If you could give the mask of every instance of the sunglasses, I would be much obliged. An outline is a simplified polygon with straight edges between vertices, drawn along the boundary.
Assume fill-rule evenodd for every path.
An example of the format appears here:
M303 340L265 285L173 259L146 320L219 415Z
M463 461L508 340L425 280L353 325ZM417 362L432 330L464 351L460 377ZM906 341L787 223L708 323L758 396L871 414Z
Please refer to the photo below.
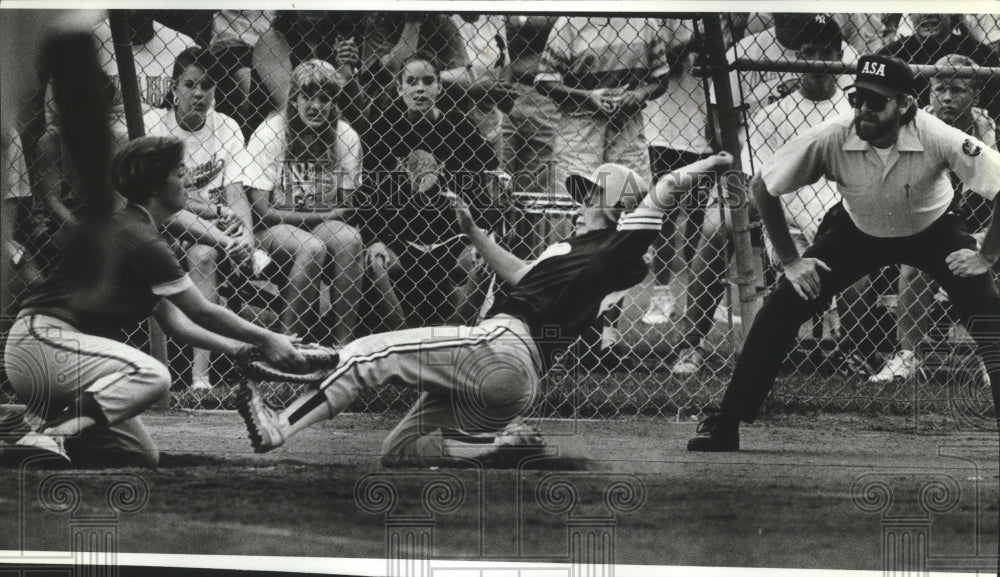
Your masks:
M876 112L881 112L886 108L889 98L870 91L857 90L847 95L849 104L855 109L859 109L866 103L869 110Z

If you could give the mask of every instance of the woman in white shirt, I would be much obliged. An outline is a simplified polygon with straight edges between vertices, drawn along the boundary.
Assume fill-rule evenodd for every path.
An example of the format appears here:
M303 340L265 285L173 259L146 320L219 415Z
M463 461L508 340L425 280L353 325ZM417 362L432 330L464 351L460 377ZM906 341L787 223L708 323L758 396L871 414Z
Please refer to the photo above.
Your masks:
M360 320L359 309L362 293L364 245L358 230L344 223L352 195L360 181L361 142L357 133L341 116L337 100L343 83L332 64L312 58L297 66L292 72L287 104L283 111L271 115L255 131L247 145L243 175L257 219L257 239L288 271L289 282L283 293L293 310L286 326L301 335L310 334L331 344L345 344L351 340ZM330 280L331 317L336 319L328 334L316 331L319 325L314 304L318 297L319 282L311 280L318 273ZM323 257L318 267L315 259L318 255Z

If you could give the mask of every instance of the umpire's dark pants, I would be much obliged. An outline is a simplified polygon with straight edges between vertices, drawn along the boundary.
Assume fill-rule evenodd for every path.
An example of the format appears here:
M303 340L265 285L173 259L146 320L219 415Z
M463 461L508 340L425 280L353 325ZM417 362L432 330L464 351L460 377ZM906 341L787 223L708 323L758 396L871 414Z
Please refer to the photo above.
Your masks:
M830 267L830 272L818 269L821 282L820 298L805 300L797 294L787 278L782 277L773 293L768 297L750 330L722 404L721 410L723 418L737 418L745 422L753 422L774 383L781 363L794 345L799 328L807 320L827 309L833 297L859 279L887 265L908 264L926 272L946 290L954 307L978 345L978 353L985 362L991 381L994 404L1000 414L1000 294L991 273L970 277L955 276L947 269L946 256L962 248L975 249L975 243L962 219L950 210L922 232L909 237L883 238L869 236L858 229L842 205L838 204L829 210L820 226L814 243L802 256L820 259Z

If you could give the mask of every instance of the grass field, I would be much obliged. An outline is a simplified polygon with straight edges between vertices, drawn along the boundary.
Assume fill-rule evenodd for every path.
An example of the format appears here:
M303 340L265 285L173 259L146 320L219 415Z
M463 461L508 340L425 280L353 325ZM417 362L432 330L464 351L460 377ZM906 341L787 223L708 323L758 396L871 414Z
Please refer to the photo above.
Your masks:
M433 525L433 557L444 559L566 562L570 556L569 529L613 534L613 558L617 563L882 570L884 556L883 531L926 531L926 560L932 570L997 570L998 452L996 436L972 433L913 434L907 419L819 415L774 417L744 428L742 453L694 455L683 450L695 423L664 420L543 421L538 424L553 446L591 455L595 468L589 471L379 469L373 455L394 419L348 414L304 432L282 448L265 455L252 455L239 416L228 412L167 412L143 417L164 455L158 471L76 472L0 471L0 550L68 550L73 523L105 517L117 528L118 547L125 552L382 558L387 556L387 536L403 523ZM111 516L106 493L117 478L140 483L145 494L124 508L136 510ZM68 493L52 493L53 478L67 481L77 491L80 507L67 512ZM358 495L359 480L369 481L367 499Z

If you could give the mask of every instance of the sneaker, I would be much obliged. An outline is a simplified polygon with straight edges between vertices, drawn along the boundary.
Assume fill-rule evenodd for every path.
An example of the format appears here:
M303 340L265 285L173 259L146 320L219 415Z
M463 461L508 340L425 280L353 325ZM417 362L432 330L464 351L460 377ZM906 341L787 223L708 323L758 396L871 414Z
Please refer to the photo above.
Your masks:
M5 448L0 456L0 465L8 467L19 467L28 462L37 460L42 467L63 469L71 467L72 463L64 447L64 442L62 437L55 436L31 431L25 434L14 444Z
M707 417L699 422L696 431L699 435L689 440L686 450L697 452L725 452L738 451L740 443L739 438L739 423L727 426L722 420L720 415L716 414Z
M869 377L867 383L879 385L895 382L904 382L918 375L921 363L913 351L903 350L892 355L885 363L881 370Z
M238 410L246 425L253 448L256 453L262 453L270 451L282 445L284 439L278 427L279 416L277 411L266 403L254 386L250 384L244 384L238 392L236 401Z
M671 369L672 374L680 376L690 376L699 373L704 365L704 352L698 347L688 347L681 350Z
M676 300L672 293L667 290L659 291L658 289L652 296L648 307L644 314L641 318L641 322L648 325L661 325L670 323L676 306Z

